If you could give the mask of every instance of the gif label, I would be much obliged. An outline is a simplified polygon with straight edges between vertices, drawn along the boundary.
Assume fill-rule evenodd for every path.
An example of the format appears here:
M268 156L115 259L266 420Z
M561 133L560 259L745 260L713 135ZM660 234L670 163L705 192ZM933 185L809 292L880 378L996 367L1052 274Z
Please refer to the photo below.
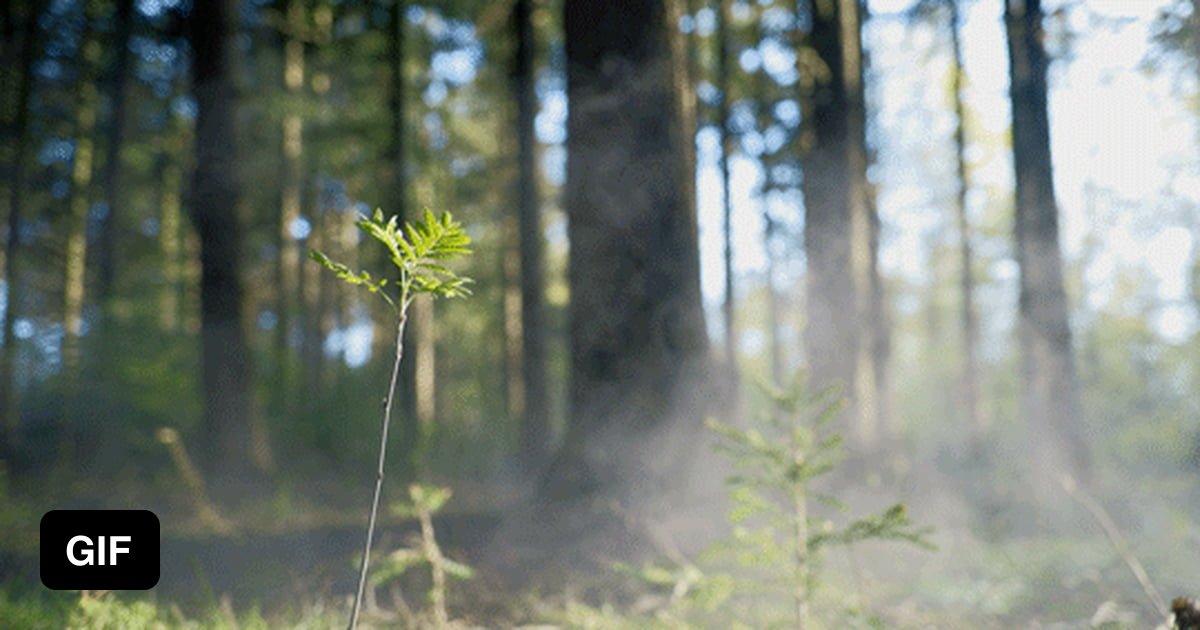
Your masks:
M58 590L144 590L152 588L158 583L160 571L160 524L156 515L146 510L53 510L42 518L40 528L40 570L42 583L48 588Z

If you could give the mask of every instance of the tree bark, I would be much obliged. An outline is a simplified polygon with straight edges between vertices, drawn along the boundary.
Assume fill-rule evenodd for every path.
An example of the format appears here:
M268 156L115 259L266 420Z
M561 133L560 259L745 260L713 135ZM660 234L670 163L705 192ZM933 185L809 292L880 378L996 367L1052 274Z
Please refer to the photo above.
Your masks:
M1019 319L1018 330L1021 353L1021 409L1025 420L1031 424L1039 471L1085 475L1089 459L1081 427L1080 404L1062 269L1062 257L1058 239L1058 212L1053 186L1047 103L1047 56L1042 44L1042 12L1039 0L1011 0L1005 5L1011 78L1012 125L1016 195L1015 239L1020 275Z
M564 11L569 109L565 206L568 214L570 306L569 340L571 353L570 426L561 459L566 465L552 467L548 498L568 498L591 489L608 493L632 491L680 461L681 451L700 432L696 373L707 365L707 343L700 298L697 229L694 211L694 174L689 171L691 146L684 96L683 54L666 3L638 0L623 4L621 12L600 1L567 1ZM657 432L673 425L681 428L669 437Z
M544 304L543 237L536 165L534 121L537 111L537 102L534 87L534 64L536 52L536 38L532 22L532 0L514 0L513 25L516 37L516 48L513 61L512 87L517 106L516 131L518 142L518 225L520 260L522 354L521 375L524 397L521 445L522 460L535 465L544 461L549 451L551 441L546 380L546 350Z
M122 210L121 153L127 129L127 97L130 75L131 52L129 45L133 28L134 12L134 0L116 0L114 19L115 26L112 42L114 58L110 84L111 117L104 164L100 176L100 192L108 211L102 222L97 252L97 298L106 308L112 296L117 273L117 262L120 245L119 218Z
M846 88L846 73L841 32L841 8L838 1L814 3L809 41L830 72L825 81L815 81L804 119L809 120L803 135L813 146L802 154L805 219L804 245L807 259L806 293L808 320L804 336L805 352L810 372L810 387L817 390L837 384L848 397L854 395L860 333L857 318L855 279L851 256L852 220L850 201L851 146L849 113L850 103Z
M204 407L202 436L205 465L215 487L234 491L258 477L253 464L261 459L256 453L252 359L245 329L241 229L237 213L240 201L240 171L237 166L237 149L234 138L236 97L234 84L232 41L236 32L234 6L230 0L211 0L193 5L189 32L193 54L192 71L193 91L197 106L191 216L199 235L201 268L201 343Z

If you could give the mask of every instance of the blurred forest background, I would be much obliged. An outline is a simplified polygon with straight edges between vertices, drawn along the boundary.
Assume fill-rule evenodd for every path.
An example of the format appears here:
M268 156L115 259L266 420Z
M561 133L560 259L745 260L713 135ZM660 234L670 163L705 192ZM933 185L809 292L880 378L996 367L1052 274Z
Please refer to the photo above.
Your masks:
M307 260L308 249L382 273L385 252L360 237L354 220L376 208L412 221L423 208L452 211L468 227L475 253L455 269L476 280L469 301L416 302L406 337L386 495L391 503L416 479L455 490L435 521L448 554L480 569L451 599L452 616L488 626L545 621L580 627L687 627L686 614L647 608L646 598L684 578L615 572L604 562L655 556L686 568L709 540L727 535L724 456L712 451L707 415L745 428L769 402L761 383L840 386L849 404L834 422L848 457L823 487L852 508L905 500L914 521L935 527L936 552L869 543L827 555L826 610L858 610L886 627L1148 627L1165 619L1164 599L1200 585L1200 102L1200 3L1195 0L445 0L10 0L0 3L0 205L3 223L0 410L0 623L62 625L80 598L37 585L37 519L50 508L149 508L163 520L163 579L153 596L98 600L168 622L339 624L360 539L395 326L380 304ZM394 549L416 525L401 514L386 517L378 553ZM602 535L608 523L647 523L645 534Z

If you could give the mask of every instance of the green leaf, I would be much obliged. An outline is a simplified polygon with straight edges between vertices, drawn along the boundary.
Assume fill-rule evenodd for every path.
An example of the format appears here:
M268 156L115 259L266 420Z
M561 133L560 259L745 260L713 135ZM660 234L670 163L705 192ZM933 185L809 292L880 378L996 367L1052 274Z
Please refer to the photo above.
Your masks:
M442 561L443 568L446 574L451 577L462 580L468 580L474 577L475 571L472 567L444 557Z
M409 489L409 495L413 505L419 510L434 514L440 511L452 496L451 488L439 487L416 484L410 484Z

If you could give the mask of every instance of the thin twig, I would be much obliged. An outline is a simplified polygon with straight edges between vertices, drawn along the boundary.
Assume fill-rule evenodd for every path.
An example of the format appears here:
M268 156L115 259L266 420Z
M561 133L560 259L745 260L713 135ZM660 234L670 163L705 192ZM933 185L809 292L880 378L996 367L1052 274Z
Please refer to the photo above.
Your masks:
M382 485L384 479L387 444L391 414L403 351L403 337L406 321L407 301L403 301L399 313L396 342L396 352L387 396L385 400L381 433L377 473L370 512L363 554L360 565L359 579L348 629L356 630L368 574L369 558L377 517Z
M449 621L446 605L446 579L444 557L435 537L432 520L432 515L427 506L423 505L418 501L414 501L420 524L423 552L430 565L431 575L431 584L430 593L436 627L443 628L447 626Z
M204 527L220 534L228 535L236 532L233 524L222 516L208 496L202 476L188 455L177 430L169 427L161 427L156 432L157 440L166 447L176 468L189 492L189 496L196 515Z
M1078 487L1074 479L1069 476L1063 476L1060 480L1063 489L1083 506L1099 524L1117 553L1124 561L1138 582L1157 614L1164 615L1168 614L1168 607L1165 600L1150 580L1148 573L1138 559L1134 556L1115 523L1104 508L1084 490Z

